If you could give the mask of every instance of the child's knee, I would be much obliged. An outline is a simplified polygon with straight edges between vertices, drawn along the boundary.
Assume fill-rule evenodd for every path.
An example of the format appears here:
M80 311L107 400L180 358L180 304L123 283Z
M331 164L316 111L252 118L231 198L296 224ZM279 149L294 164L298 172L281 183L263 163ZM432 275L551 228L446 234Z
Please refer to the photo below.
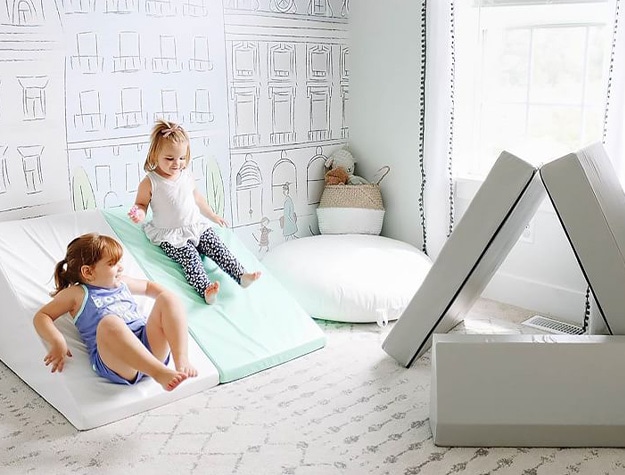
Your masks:
M105 315L100 321L97 326L96 333L96 337L99 339L105 339L116 338L121 332L126 331L126 324L122 319L115 315Z

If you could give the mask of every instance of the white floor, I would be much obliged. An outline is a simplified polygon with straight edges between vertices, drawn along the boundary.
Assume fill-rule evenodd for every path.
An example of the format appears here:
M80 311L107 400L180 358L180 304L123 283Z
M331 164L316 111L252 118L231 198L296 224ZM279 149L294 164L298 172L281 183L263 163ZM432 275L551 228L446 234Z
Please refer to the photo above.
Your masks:
M581 474L625 474L625 450L613 449L439 448L432 444L428 420L430 371L429 353L409 368L402 368L380 348L389 327L382 329L373 324L340 324L319 322L329 338L324 349L247 378L214 388L179 401L94 430L79 432L8 369L0 363L0 474L6 474L103 474L131 473L170 474L292 474L296 475L357 474L466 474L526 475ZM519 328L518 323L534 313L481 299L462 325L453 330L471 333L536 333L531 328Z

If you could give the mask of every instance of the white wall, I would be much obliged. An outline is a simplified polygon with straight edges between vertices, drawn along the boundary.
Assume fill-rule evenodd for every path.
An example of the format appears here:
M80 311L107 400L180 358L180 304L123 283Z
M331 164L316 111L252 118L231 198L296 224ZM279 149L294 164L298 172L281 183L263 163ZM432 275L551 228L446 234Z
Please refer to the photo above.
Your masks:
M0 127L0 221L77 209L131 206L143 169L150 129L158 117L182 123L191 138L191 169L199 189L205 190L210 203L231 223L241 240L260 254L290 238L280 225L280 218L292 208L284 204L292 199L297 219L296 237L308 236L316 230L316 208L323 186L324 160L333 150L347 143L349 132L346 109L349 98L348 0L277 2L273 0L123 0L6 0L0 3ZM289 197L282 192L284 184L289 183Z
M581 324L584 317L586 284L573 252L549 200L545 198L524 234L511 251L483 293L483 297L533 310L542 315L548 315L560 320ZM479 187L481 181L462 179L456 183L456 216L459 220Z
M385 165L390 165L391 171L381 184L386 213L382 234L421 247L422 239L418 204L421 180L418 159L420 54L421 42L420 15L421 2L365 0L351 1L349 29L349 39L351 59L350 94L350 147L357 160L356 173L371 180L376 170Z
M369 179L377 168L388 163L393 170L381 185L387 210L382 234L421 247L422 240L418 201L421 181L418 158L420 53L421 43L420 17L421 2L360 0L351 4L349 28L351 61L350 94L350 148L361 161L356 172ZM549 203L545 201L532 221L533 234L516 244L483 293L484 297L534 310L538 313L577 323L583 320L586 285L567 240ZM435 232L428 231L429 254L434 258L444 238L440 231L448 218L446 204L447 171L444 154L429 154L426 158L427 186L435 191L426 196L428 225ZM440 19L444 20L447 2L429 2L428 47L430 58L428 65L428 81L433 81L433 73L442 74L447 66L445 44L433 43L433 37L440 33L439 39L446 39ZM479 186L478 182L462 180L456 185L455 204L455 220L459 220ZM448 105L435 103L432 113L428 109L426 140L445 143L445 116L432 121L432 115ZM429 246L436 232L434 246Z

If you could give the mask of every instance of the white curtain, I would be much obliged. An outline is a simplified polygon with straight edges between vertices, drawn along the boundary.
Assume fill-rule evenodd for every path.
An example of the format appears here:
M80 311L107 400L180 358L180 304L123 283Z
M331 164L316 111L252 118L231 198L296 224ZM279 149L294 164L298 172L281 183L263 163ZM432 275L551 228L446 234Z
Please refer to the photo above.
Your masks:
M607 91L604 130L604 143L607 151L618 172L622 183L625 182L625 54L625 15L623 2L619 0L611 0L611 6L610 10L613 14L612 24L613 28L613 36L607 84Z
M436 258L448 236L453 225L453 192L451 178L451 167L454 77L454 0L430 0L426 3L426 31L424 135L423 140L423 165L425 172L425 183L423 194L425 216L425 232L424 241L428 254L432 258Z

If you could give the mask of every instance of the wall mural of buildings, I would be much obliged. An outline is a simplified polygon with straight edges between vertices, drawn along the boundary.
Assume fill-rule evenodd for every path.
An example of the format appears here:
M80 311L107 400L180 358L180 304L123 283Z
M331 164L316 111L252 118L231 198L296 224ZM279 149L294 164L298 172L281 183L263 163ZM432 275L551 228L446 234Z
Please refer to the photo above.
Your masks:
M0 134L0 219L4 220L76 209L129 207L144 173L142 167L147 152L150 128L159 117L181 123L191 136L192 174L214 208L225 217L249 248L260 254L285 241L317 233L315 211L322 190L325 158L348 140L349 54L347 43L348 0L7 0L0 7L0 124L4 133Z

